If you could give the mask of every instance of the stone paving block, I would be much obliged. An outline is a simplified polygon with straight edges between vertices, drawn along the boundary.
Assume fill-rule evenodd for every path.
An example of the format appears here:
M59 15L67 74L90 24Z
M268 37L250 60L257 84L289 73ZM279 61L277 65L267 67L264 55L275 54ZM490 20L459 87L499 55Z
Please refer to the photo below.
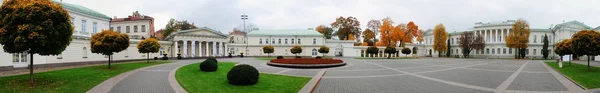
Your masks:
M292 75L299 76L306 76L311 77L316 75L319 71L315 70L291 70L281 73L282 74Z
M485 64L487 65L482 65L467 67L470 68L484 69L489 70L495 70L510 71L516 71L521 67L519 66L511 66L503 65L499 65Z
M523 68L523 71L538 72L548 72L550 71L543 66L546 65L538 62L529 62L528 65L525 66L525 68Z
M114 86L110 92L111 93L175 93L175 92L169 84L168 79L168 75L169 71L146 71L142 70L129 76L125 78ZM157 75L157 74L161 74L162 75Z
M551 74L549 73L520 73L515 79L509 86L507 90L515 90L534 91L567 91L568 89L561 83Z
M405 71L411 73L423 72L428 71L438 70L451 68L452 67L438 66L434 66L430 67L425 67L415 68L403 69L399 69L397 70Z
M324 76L326 77L329 76L365 76L382 75L387 75L402 74L402 73L392 70L377 70L361 71L339 71L329 70L331 71L327 71Z
M426 76L443 80L466 84L480 86L490 88L495 88L497 87L503 82L512 74L514 73L510 72L506 72L488 71L475 70L465 69L459 69L461 68L457 69L442 71L437 72L425 73L419 74Z
M429 66L427 65L420 64L410 63L397 63L393 64L381 64L387 67L394 68L401 68L414 67L425 66Z
M376 77L372 78L322 78L317 87L314 91L316 93L490 93L492 92L472 89L456 86L424 79L412 76L403 75L403 76Z

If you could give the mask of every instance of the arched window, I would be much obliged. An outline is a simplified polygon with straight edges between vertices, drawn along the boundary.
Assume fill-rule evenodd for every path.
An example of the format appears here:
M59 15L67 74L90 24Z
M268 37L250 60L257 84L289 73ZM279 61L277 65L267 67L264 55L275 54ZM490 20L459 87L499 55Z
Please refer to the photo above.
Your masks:
M313 49L312 52L312 56L316 56L318 54L317 49Z

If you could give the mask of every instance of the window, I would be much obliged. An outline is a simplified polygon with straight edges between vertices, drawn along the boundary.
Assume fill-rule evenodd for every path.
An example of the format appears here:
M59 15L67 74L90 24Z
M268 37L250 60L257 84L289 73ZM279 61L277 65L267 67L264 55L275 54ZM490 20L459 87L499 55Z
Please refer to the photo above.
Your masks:
M533 49L533 55L536 55L537 51L536 53L536 49Z
M316 44L316 39L313 39L313 44Z
M121 27L119 25L117 28L117 32L121 33Z
M506 54L506 48L503 48L503 54Z
M533 43L537 43L537 36L535 34L533 37Z
M490 54L495 54L495 49L492 49L492 53Z
M74 24L75 18L73 17L71 17L70 20L71 25L74 26L76 26Z
M81 28L82 32L86 32L86 20L82 20L82 27Z
M525 51L528 56L529 53L529 49L525 49L527 50Z
M278 43L281 44L281 39L278 39Z
M269 39L265 39L265 44L269 44Z
M294 39L291 39L291 44L294 44L295 43Z
M487 48L484 54L489 54L490 52L489 48L488 50Z
M126 26L126 33L130 33L130 26Z
M27 52L24 52L20 53L13 53L13 62L28 62L28 53Z
M262 39L263 38L259 39L259 44L262 44Z
M134 27L134 33L137 33L138 31L138 26L136 24Z
M95 22L93 22L93 33L97 33L97 23Z
M274 43L275 45L275 39L271 39L273 45Z
M298 44L301 44L301 39L298 39Z
M145 25L141 25L141 32L145 32L146 30L146 29Z
M312 52L312 56L316 56L318 52L317 53L317 49L313 49Z
M512 54L512 49L511 48L507 49L509 50L509 54Z
M499 48L497 48L497 54L501 54L501 49Z
M288 39L285 39L285 44L288 44Z

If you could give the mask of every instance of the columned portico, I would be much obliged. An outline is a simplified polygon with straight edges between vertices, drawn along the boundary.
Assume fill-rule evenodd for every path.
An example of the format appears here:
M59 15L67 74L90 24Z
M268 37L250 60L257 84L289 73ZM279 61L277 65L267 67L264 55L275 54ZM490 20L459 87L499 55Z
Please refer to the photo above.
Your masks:
M170 35L165 38L166 40L176 42L174 46L177 46L171 51L176 51L173 53L181 53L182 58L183 57L216 57L221 56L223 55L225 51L224 47L229 39L228 40L227 35L212 29L204 27L199 28L177 31ZM179 42L182 42L182 45L179 45Z

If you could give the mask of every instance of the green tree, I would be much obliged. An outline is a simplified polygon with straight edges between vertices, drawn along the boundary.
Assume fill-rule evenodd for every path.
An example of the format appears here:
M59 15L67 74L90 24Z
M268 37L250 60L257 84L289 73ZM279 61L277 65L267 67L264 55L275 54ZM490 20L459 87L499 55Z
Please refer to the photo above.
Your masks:
M387 59L390 59L391 55L396 53L396 48L395 47L387 46L384 51L384 52L388 54Z
M370 55L372 58L374 54L378 54L379 50L376 46L369 46L366 51L367 51L367 54L371 54Z
M417 48L416 46L412 48L413 55L417 54L418 46Z
M270 45L265 46L263 48L263 52L268 54L268 57L270 57L270 54L274 52L274 47Z
M324 25L320 25L316 27L315 30L316 30L320 33L323 34L326 39L331 39L333 32L334 32L332 28L330 27L328 27Z
M573 50L574 54L579 55L586 55L588 60L588 71L590 70L589 63L590 57L600 54L600 33L592 30L583 30L576 33L572 36L572 45L571 49Z
M451 47L450 43L447 43L447 47L446 45L447 48L446 53L446 57L450 57L451 55L452 50L451 52ZM450 39L447 39L447 42L450 42Z
M108 56L109 60L108 61L109 65L108 66L109 70L111 67L111 59L113 54L116 53L120 52L128 48L129 46L129 36L126 34L120 34L116 32L109 30L104 30L101 32L93 35L90 41L91 52Z
M318 50L318 52L323 54L324 58L328 52L329 54L329 48L326 46L321 46Z
M73 29L72 25L70 23L70 17L67 11L62 8L63 7L48 0L5 0L0 8L0 44L3 45L4 52L11 53L22 53L27 52L30 56L29 64L30 74L30 84L32 87L34 83L33 78L33 54L38 54L43 56L52 55L57 55L62 53L70 43L72 39Z
M299 46L293 46L290 50L291 53L296 55L297 57L299 53L302 53L302 48Z
M548 37L545 33L543 40L543 46L542 50L543 58L546 59L548 58L549 52L548 48L549 46L549 42Z
M156 53L158 52L160 47L162 46L160 44L156 39L152 38L147 38L143 40L137 45L138 51L140 53L146 53L147 59L147 63L149 63L149 62L150 57L149 59L150 54L148 53Z
M178 21L172 18L171 18L167 24L166 25L162 33L163 37L166 37L172 33L177 31L180 30L185 30L197 28L192 22L191 24L186 20Z
M406 55L407 58L407 55L411 53L411 50L408 48L403 48L401 51L402 53Z

